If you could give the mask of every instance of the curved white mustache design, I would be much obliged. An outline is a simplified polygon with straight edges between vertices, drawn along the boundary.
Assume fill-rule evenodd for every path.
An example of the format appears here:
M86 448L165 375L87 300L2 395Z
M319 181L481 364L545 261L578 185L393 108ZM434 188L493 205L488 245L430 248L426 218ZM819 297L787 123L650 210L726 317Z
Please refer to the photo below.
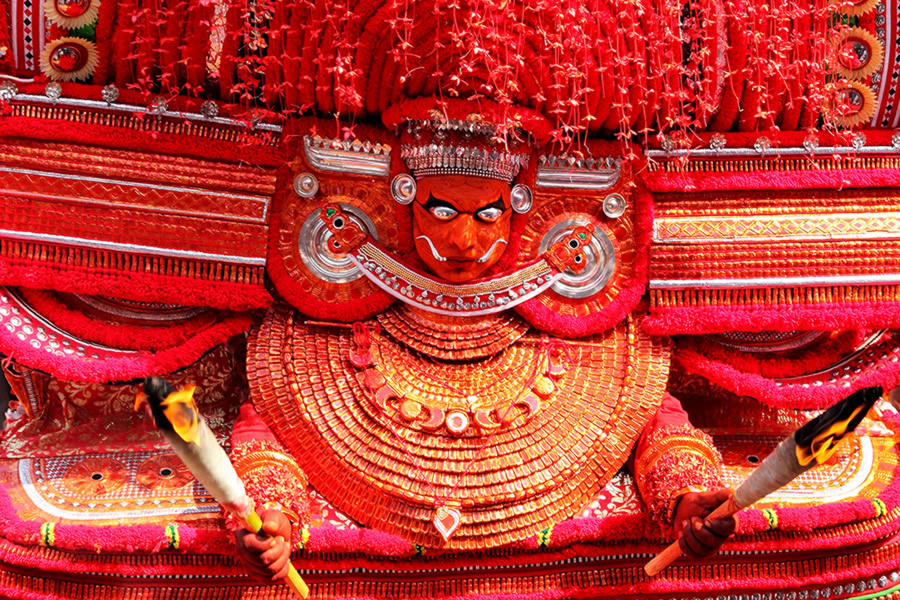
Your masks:
M423 234L415 238L416 240L423 239L428 243L434 259L440 262L446 262L448 259L440 254L433 243L428 236ZM475 262L482 263L486 262L498 244L502 243L505 244L509 244L506 240L502 238L496 240L486 252L479 258L475 260Z

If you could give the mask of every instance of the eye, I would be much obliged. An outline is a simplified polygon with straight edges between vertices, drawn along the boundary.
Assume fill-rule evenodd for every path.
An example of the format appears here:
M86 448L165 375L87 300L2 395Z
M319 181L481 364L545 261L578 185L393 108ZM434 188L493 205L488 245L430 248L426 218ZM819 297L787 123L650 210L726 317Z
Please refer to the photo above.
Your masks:
M433 206L428 209L432 215L441 220L449 220L454 218L459 212L448 206L438 206Z
M477 217L481 220L487 222L492 223L496 221L500 218L504 211L495 207L488 207L490 208L485 208L477 212Z

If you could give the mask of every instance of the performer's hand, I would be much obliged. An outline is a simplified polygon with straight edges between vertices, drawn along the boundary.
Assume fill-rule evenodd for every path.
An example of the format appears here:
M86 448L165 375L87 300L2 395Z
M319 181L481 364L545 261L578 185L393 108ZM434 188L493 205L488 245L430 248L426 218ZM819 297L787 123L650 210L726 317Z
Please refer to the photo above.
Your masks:
M724 488L715 491L705 492L691 492L683 496L679 502L675 512L675 521L676 533L680 532L679 545L685 554L694 558L701 558L715 553L724 541L733 534L736 527L736 522L733 516L722 519L705 519L713 510L728 499L733 491Z
M237 547L237 553L242 563L254 579L262 583L270 583L282 580L287 576L290 553L291 526L289 520L281 511L274 509L267 509L260 514L263 524L262 529L268 536L261 536L243 528L236 530L234 534Z

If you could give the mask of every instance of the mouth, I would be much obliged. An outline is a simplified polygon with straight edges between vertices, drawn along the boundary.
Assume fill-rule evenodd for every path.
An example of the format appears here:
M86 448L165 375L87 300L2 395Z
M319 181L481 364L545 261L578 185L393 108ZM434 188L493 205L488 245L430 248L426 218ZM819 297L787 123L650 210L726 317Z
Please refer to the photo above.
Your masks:
M509 243L505 239L501 238L497 239L483 255L479 257L461 257L445 256L439 253L431 239L424 234L416 237L416 241L422 239L426 241L435 260L439 262L445 262L450 263L446 266L451 266L460 265L460 267L470 264L473 262L480 263L484 263L488 261L493 253L498 244L503 243L504 245Z

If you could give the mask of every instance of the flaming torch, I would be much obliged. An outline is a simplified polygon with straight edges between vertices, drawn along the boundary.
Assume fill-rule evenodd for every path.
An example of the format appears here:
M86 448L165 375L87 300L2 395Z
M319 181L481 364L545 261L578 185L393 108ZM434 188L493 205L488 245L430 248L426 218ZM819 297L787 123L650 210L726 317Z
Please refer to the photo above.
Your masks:
M710 514L706 519L719 519L731 516L777 490L816 464L822 464L833 455L840 440L849 432L853 431L883 392L880 387L868 387L860 390L831 407L820 415L808 422L781 443L746 480L735 491L733 495ZM682 553L677 540L644 566L645 572L652 577L682 555Z
M236 517L245 528L260 535L266 535L261 530L263 523L228 457L217 441L212 432L200 414L193 399L194 385L176 392L163 378L151 377L145 380L144 391L136 403L136 409L142 400L147 400L157 427L169 443L174 451L190 470L194 476L226 510ZM308 598L309 588L289 562L287 583L300 598Z

